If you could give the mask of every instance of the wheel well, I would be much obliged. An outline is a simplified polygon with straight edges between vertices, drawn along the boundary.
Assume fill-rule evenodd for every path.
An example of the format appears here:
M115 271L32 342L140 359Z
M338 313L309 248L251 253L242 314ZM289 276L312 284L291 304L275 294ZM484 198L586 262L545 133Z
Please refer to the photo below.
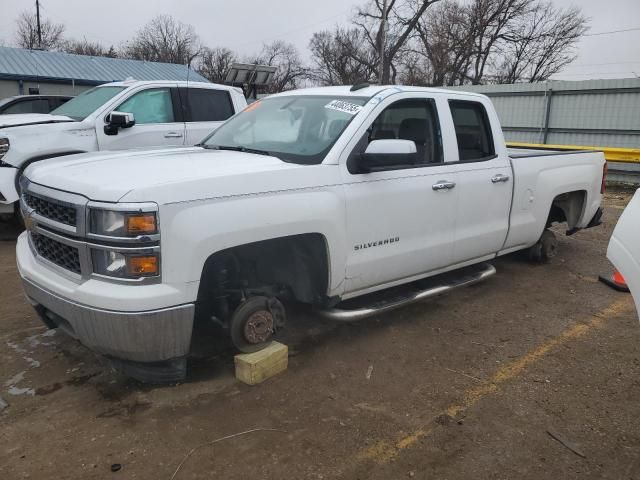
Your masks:
M561 194L555 197L552 203L547 221L546 227L550 227L554 223L561 223L566 222L569 231L575 229L584 211L586 196L586 191L574 191Z
M234 247L217 252L207 258L202 271L197 304L198 317L204 314L208 316L214 315L223 321L244 297L257 294L292 299L306 303L317 303L323 299L327 291L329 274L327 246L324 236L316 232L260 241Z

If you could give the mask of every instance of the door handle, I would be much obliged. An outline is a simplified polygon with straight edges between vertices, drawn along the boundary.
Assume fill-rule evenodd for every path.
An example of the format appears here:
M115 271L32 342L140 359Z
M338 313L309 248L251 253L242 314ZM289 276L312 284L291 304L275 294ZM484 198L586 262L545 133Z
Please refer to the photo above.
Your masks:
M434 191L445 190L449 190L453 189L456 185L456 183L454 182L450 182L445 180L441 180L431 186Z
M179 138L183 137L183 134L175 132L170 132L166 134L165 133L164 138Z
M492 183L503 183L509 181L510 177L508 175L498 174L491 178Z

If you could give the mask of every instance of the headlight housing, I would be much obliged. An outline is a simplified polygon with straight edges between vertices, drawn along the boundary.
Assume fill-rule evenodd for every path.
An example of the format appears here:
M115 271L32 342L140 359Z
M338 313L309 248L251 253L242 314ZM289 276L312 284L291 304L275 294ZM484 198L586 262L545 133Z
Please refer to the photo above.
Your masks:
M0 138L0 161L4 157L9 150L10 146L10 141L6 138Z
M95 274L124 279L136 279L142 277L147 277L158 276L160 271L160 263L159 254L155 252L142 253L138 252L132 253L114 250L92 249L91 254L93 266L93 271Z
M123 281L134 281L138 282L157 281L160 277L161 268L160 261L160 244L158 209L155 203L129 203L109 204L98 202L89 202L86 229L88 240L93 274Z
M89 231L91 234L110 237L129 238L133 238L141 236L154 235L158 233L158 227L157 216L155 212L137 212L97 209L91 209L89 220Z

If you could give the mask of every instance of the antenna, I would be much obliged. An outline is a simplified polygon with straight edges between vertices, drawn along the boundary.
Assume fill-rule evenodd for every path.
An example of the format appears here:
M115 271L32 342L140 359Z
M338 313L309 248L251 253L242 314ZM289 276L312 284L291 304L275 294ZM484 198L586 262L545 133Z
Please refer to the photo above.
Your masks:
M185 114L187 106L185 102L189 100L189 93L190 67L191 63L198 54L198 52L190 57L188 57L186 65L187 69L186 88L186 92L187 98L183 100L182 93L182 88L178 88L178 96L179 96L182 109L183 123L186 119ZM186 129L186 122L185 127Z
M39 0L36 0L36 14L37 24L38 44L38 48L42 48L42 35L40 17L40 9Z
M187 85L187 89L189 85L190 72L191 68L190 69L191 62L193 59L193 57L192 57L188 59L187 66L187 80L186 78Z

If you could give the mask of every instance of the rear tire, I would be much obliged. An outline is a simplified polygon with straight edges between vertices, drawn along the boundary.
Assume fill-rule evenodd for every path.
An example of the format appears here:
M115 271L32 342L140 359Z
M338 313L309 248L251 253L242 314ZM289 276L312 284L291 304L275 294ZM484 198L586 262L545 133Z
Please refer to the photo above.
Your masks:
M557 255L558 243L554 233L549 230L545 230L536 244L531 247L528 252L529 261L536 263L546 263Z

